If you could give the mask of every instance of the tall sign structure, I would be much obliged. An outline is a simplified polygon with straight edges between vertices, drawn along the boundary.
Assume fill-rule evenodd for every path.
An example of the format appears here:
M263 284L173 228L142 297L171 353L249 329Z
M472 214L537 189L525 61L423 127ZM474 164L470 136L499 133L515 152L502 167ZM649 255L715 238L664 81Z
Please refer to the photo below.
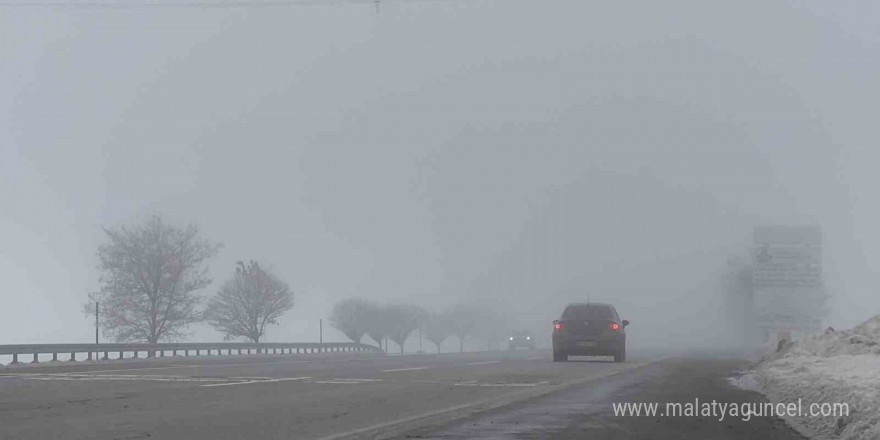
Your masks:
M765 340L769 340L818 332L821 327L821 318L824 314L827 296L822 277L822 237L821 228L812 226L755 226L753 233L753 281L754 307L757 323L764 331Z

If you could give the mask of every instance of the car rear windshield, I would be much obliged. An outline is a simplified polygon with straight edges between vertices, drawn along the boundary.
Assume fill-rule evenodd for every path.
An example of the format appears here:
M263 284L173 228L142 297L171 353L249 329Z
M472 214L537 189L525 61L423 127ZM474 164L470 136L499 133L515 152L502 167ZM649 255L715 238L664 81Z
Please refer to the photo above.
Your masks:
M585 305L581 306L570 306L565 309L562 315L562 320L612 320L614 316L612 309L607 306L590 306Z

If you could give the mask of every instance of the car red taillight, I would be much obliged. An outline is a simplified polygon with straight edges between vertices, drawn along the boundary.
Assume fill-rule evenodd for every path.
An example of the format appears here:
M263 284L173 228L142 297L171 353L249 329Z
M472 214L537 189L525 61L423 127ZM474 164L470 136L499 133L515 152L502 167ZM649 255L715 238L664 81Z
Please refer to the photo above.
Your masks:
M561 330L562 326L561 323L556 323L554 326L554 328L556 331Z
M610 329L613 330L619 330L619 324L615 322L610 322L609 325Z

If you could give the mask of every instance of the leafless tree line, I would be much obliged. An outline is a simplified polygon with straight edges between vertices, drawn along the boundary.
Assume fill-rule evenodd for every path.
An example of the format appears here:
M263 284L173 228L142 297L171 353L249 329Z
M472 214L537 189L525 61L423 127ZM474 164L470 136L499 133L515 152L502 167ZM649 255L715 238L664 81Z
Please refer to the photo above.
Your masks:
M435 345L438 354L442 343L451 337L458 339L459 351L463 351L466 339L473 336L478 336L486 342L487 348L496 347L515 325L502 317L496 308L471 304L459 304L439 312L429 311L417 305L392 303L382 304L365 298L353 297L338 302L333 307L330 318L331 324L353 341L362 342L364 336L371 338L382 348L388 350L387 343L383 345L383 340L389 339L399 346L402 354L407 340L416 331L420 331L423 338Z
M142 222L117 228L104 228L107 240L97 250L100 289L92 294L84 308L86 313L95 314L95 304L99 305L100 322L105 334L116 341L156 343L185 337L189 325L205 322L224 334L226 339L244 338L258 343L269 325L273 324L294 305L294 296L290 287L267 268L255 261L238 262L231 277L221 284L216 293L206 299L198 293L212 284L206 263L219 252L223 245L205 239L194 224L181 227L168 223L160 216L154 216ZM439 350L442 343L452 336L458 339L459 351L463 351L466 339L478 336L490 347L497 345L515 325L499 313L500 307L461 303L440 312L429 311L417 305L405 303L382 303L362 298L349 298L334 305L330 319L331 324L353 341L360 342L366 335L387 351L387 340L394 341L403 353L405 343L416 331Z

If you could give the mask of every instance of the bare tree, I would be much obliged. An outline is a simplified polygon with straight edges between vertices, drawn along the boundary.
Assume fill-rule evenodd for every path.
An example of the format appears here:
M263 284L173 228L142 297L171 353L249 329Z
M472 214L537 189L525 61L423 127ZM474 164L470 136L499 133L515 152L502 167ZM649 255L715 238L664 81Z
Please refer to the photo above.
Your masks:
M376 341L380 349L387 351L387 345L383 343L383 339L391 333L391 328L389 320L389 314L387 306L373 303L369 303L366 315L366 334Z
M238 261L234 277L225 282L217 294L210 299L206 312L208 322L217 330L224 333L226 338L245 337L257 343L264 334L267 325L276 323L278 318L293 306L293 294L289 286L274 275L261 267L257 262L251 260L248 264Z
M423 309L417 306L409 304L393 304L386 307L386 317L388 325L388 337L400 346L400 353L403 354L405 342L413 331L418 329L426 313Z
M471 335L477 328L480 322L481 315L478 309L472 305L460 304L451 308L448 312L452 333L459 338L459 346L460 352L463 352L464 342L467 336Z
M445 314L431 313L427 319L424 328L426 339L435 344L437 348L437 352L439 355L441 345L452 333L450 320Z
M206 261L217 253L221 245L213 243L201 237L195 224L181 228L165 223L158 214L141 224L104 230L109 241L98 248L100 290L90 295L90 303L85 306L85 313L93 314L95 301L100 301L101 324L105 332L118 341L141 341L151 343L183 336L185 327L202 319L198 306L202 299L195 293L212 282L207 276Z
M330 324L339 330L354 342L360 343L369 326L369 322L371 309L376 306L368 300L361 298L348 298L335 304L331 312L330 320Z

